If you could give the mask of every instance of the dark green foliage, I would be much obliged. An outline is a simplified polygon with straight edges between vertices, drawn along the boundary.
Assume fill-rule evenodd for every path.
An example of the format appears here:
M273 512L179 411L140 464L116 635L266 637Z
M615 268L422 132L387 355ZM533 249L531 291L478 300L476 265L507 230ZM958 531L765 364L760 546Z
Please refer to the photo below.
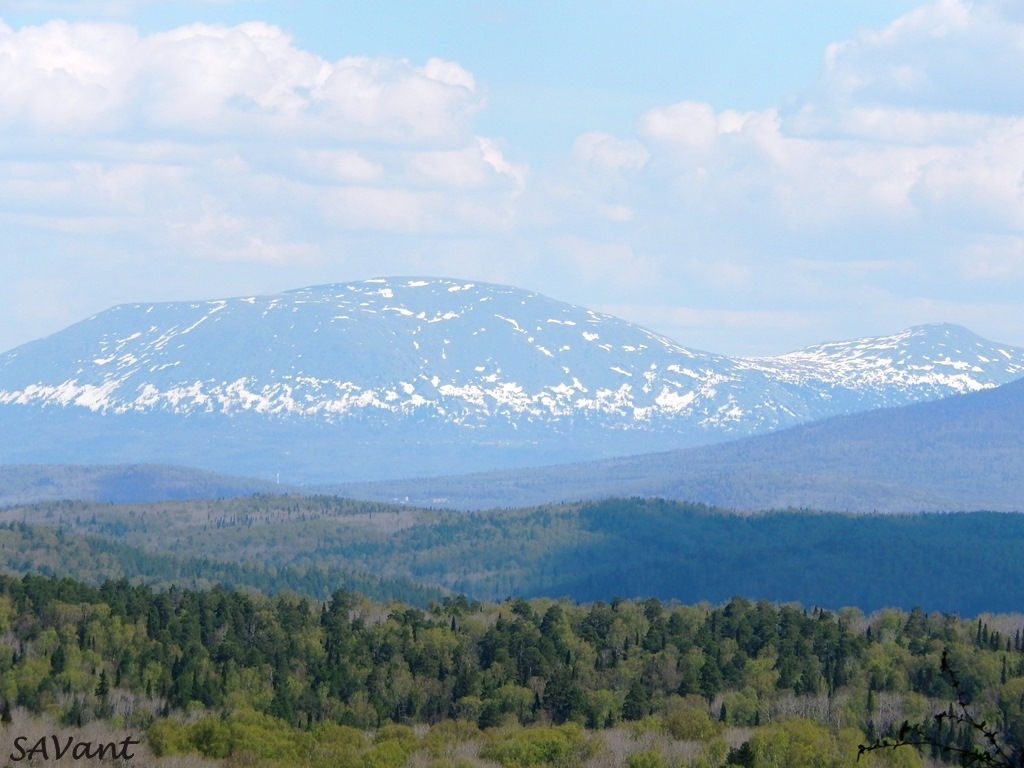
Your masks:
M728 754L726 764L729 765L742 766L745 768L752 768L755 764L755 757L749 741L736 748L731 749Z
M806 616L792 608L738 600L706 613L624 602L581 607L565 603L549 604L542 613L520 598L500 606L496 621L471 631L449 621L440 603L427 612L406 606L391 611L385 623L367 623L363 614L378 611L361 597L340 589L320 607L294 594L265 598L222 589L157 591L122 580L92 587L67 579L27 575L19 579L0 576L0 606L8 600L25 651L6 672L18 681L17 669L34 662L34 643L49 632L75 634L65 616L81 615L78 640L104 653L104 667L91 673L66 717L80 719L85 698L101 713L117 677L120 687L160 692L170 709L183 709L196 702L207 708L219 707L232 692L235 678L248 668L267 681L265 712L293 725L322 719L329 709L364 695L380 720L409 721L453 718L466 696L481 699L480 725L511 715L522 721L584 722L590 716L589 697L597 690L623 690L621 709L605 714L602 720L639 719L651 713L654 701L675 693L675 678L658 672L657 658L665 649L647 650L635 640L667 617L665 644L674 654L700 647L705 659L699 681L709 699L726 685L719 660L721 643L728 640L735 649L732 665L740 668L761 646L754 620L779 628L778 667L792 664L820 675L834 655L834 645L845 637L852 666L865 641L837 630L833 620ZM46 708L45 690L16 684L21 705L36 710ZM46 664L53 679L72 669L72 657L58 645ZM620 661L580 676L577 654L590 658L605 654ZM121 641L104 626L133 628ZM780 642L790 631L807 644ZM83 617L106 616L103 627ZM620 665L639 671L624 678Z
M255 496L250 498L120 506L69 502L0 510L0 520L17 521L0 530L0 556L9 570L74 575L95 582L123 576L153 584L250 586L267 593L289 590L326 600L339 586L381 599L392 596L422 606L443 593L416 585L426 583L484 600L509 596L568 595L578 600L609 600L616 594L687 602L728 600L733 595L827 606L855 605L868 611L892 605L971 614L1015 610L1024 591L1024 515L983 513L865 516L803 512L739 515L700 505L638 498L472 514L419 509L327 497ZM668 621L652 602L650 624L636 641L653 653L667 641ZM977 646L1005 649L1017 628L997 632L978 626ZM843 684L834 667L818 682L805 678L803 684L833 687ZM57 531L22 526L22 521L55 527Z
M655 500L634 499L599 502L583 506L579 513L581 532L596 537L595 543L576 550L578 577L567 576L543 587L550 594L569 594L581 600L605 599L609 594L648 595L691 602L703 599L720 601L737 594L773 600L794 600L813 605L856 605L866 610L895 605L970 613L1015 609L1024 590L1024 563L1015 555L1024 544L1024 516L985 513L901 516L862 516L791 512L744 516L726 514L701 506Z

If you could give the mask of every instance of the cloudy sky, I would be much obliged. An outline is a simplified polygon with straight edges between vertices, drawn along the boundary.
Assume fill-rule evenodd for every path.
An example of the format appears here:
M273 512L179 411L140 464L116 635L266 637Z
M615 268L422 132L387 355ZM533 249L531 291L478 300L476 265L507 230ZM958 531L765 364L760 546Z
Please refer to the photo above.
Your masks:
M0 351L31 341L117 303L239 296L384 275L441 275L511 284L620 315L693 347L729 354L776 354L817 342L888 333L922 322L957 322L991 339L1024 347L1024 2L1020 0L828 0L603 0L562 2L274 0L0 0Z

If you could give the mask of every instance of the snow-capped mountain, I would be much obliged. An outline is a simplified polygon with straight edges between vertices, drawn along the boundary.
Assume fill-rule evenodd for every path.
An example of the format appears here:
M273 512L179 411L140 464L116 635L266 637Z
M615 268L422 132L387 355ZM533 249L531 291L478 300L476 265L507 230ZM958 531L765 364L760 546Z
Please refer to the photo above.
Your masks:
M221 471L270 473L275 465L308 478L385 477L581 459L705 443L751 435L834 415L904 404L991 387L1024 376L1024 350L988 342L955 325L920 326L889 337L825 344L773 358L731 358L690 349L623 320L511 287L436 278L389 278L307 288L277 295L196 302L121 305L0 357L0 425L19 439L0 451L1 461L129 459L176 460ZM330 456L330 470L303 472L326 457L309 455L313 445Z

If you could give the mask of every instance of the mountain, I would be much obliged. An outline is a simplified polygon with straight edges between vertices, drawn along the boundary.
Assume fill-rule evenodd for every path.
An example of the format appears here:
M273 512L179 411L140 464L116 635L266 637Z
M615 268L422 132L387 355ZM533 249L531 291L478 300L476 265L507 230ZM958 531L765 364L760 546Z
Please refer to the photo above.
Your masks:
M921 401L993 387L1024 375L1024 350L986 341L955 325L920 326L889 337L825 344L773 358L733 358L697 351L623 320L515 288L439 278L390 278L301 289L271 296L174 303L122 305L0 356L0 463L172 463L299 483L434 475L469 470L549 464L720 442L837 415Z
M357 498L443 506L458 509L479 509L620 496L652 497L707 503L740 510L805 509L858 512L907 512L969 510L1024 511L1024 379L1000 387L935 401L829 419L724 444L584 463L403 481L346 484L329 490Z

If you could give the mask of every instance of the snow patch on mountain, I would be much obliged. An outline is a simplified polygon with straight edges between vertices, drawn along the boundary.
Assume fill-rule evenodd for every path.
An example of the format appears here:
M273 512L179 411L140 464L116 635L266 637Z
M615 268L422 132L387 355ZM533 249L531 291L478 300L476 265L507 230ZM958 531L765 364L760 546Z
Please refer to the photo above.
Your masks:
M277 419L319 420L326 424L371 418L388 423L430 420L474 428L547 424L552 430L569 430L587 424L614 430L745 435L839 414L910 403L997 386L1024 375L1024 350L990 343L955 325L920 326L889 336L822 344L780 356L732 358L686 348L670 339L617 318L511 287L438 278L380 278L356 283L310 287L273 296L159 304L122 305L0 357L0 404L13 407L80 408L103 414L151 413L236 415L245 412Z

